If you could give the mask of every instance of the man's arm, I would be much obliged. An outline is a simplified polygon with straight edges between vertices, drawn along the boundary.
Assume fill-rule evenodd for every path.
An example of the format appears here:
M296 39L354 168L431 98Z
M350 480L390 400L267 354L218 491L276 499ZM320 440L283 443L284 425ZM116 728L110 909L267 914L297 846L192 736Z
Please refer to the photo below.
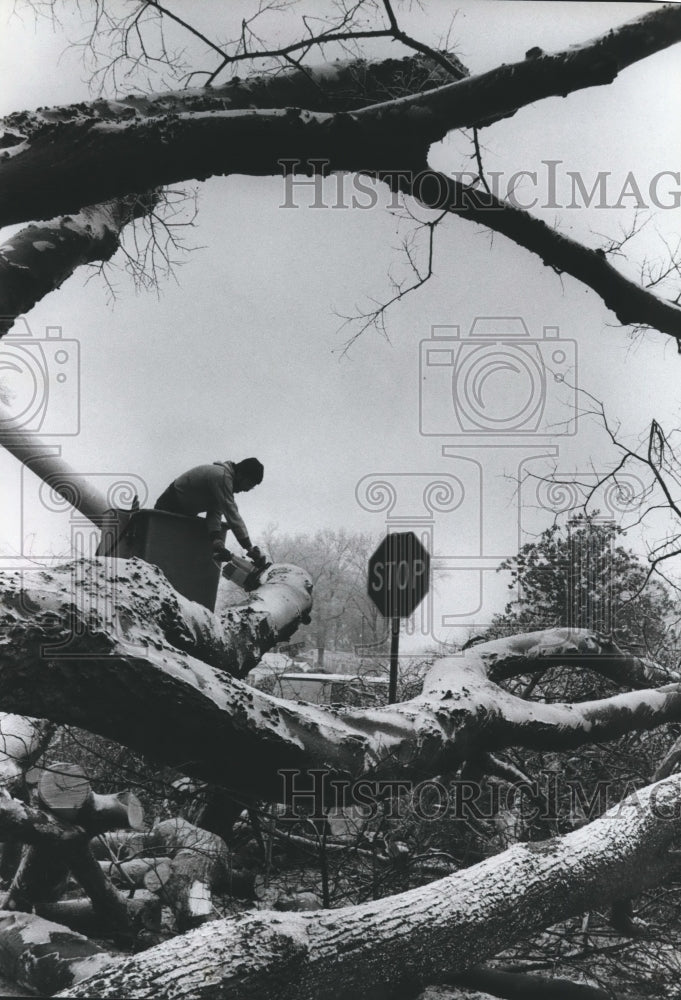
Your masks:
M244 550L249 551L253 548L247 529L236 504L233 493L233 474L227 467L221 481L220 492L220 512L226 519L229 527ZM209 522L208 528L212 535L215 536L215 529ZM219 522L217 527L219 535Z

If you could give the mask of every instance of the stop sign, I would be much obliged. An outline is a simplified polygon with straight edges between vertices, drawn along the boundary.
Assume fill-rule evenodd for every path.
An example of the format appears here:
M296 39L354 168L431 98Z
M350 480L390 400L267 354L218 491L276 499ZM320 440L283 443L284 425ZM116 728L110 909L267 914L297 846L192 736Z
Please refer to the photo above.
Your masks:
M428 552L413 532L389 533L369 559L368 594L383 616L394 618L408 617L427 594L429 588L430 556Z

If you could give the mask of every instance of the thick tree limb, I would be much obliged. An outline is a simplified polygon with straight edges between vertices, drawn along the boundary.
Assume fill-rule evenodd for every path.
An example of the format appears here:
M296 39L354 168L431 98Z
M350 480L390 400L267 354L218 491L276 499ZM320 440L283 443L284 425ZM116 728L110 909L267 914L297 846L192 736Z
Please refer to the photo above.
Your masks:
M596 292L623 325L648 325L681 341L681 307L675 302L659 297L651 291L628 279L610 264L603 252L591 249L563 234L523 209L501 200L483 189L472 187L438 172L430 171L424 161L422 170L411 175L382 177L392 188L414 196L420 203L430 208L449 212L498 232L541 258L544 264L561 273L569 274Z
M261 105L277 107L288 105L328 111L346 111L374 103L390 93L437 86L449 81L450 75L421 56L373 64L360 60L308 72L297 69L274 76L255 76L244 81L236 78L223 87L191 90L147 96L139 95L120 100L98 100L91 103L13 114L4 119L5 135L2 145L22 143L43 131L81 119L86 111L92 122L121 124L168 115L244 109ZM59 217L38 225L33 224L11 238L0 250L0 336L11 327L15 317L30 310L45 294L59 287L81 264L109 260L118 248L121 231L129 222L148 213L159 196L156 192L143 196L133 193L82 209L76 215Z
M0 579L0 648L10 649L13 629L31 620L35 611L41 618L46 656L66 660L77 651L83 634L103 641L103 652L110 643L120 652L162 654L165 649L175 658L178 650L222 670L242 677L259 661L263 653L292 634L312 608L311 585L306 573L295 566L273 565L259 588L250 595L249 602L218 615L176 593L158 568L141 560L80 559L53 571L44 569L35 575L36 588L23 586L32 577L24 571L3 573ZM38 602L34 609L25 602L30 589ZM102 616L98 611L114 605L113 618ZM97 654L92 646L84 655Z
M533 53L532 58L445 86L446 71L420 56L373 65L362 62L231 82L225 86L18 113L5 118L4 154L0 149L0 225L83 208L78 216L27 229L12 240L0 258L0 314L14 317L61 283L80 263L109 257L116 249L118 218L141 207L136 193L178 180L239 172L257 175L280 173L284 161L287 169L363 171L375 175L433 207L441 207L501 233L541 257L544 263L592 287L623 324L647 325L681 339L681 308L620 275L599 252L580 245L518 208L447 177L425 186L420 178L429 146L455 128L485 125L537 100L611 82L622 68L681 39L681 10L669 4L581 46L550 55ZM409 91L410 96L374 103L394 89ZM115 201L125 196L127 208Z
M178 114L230 111L260 106L292 106L329 111L348 111L383 100L386 95L435 87L449 81L452 77L430 59L420 56L371 64L360 60L309 71L296 69L274 76L255 76L244 81L236 78L223 87L190 90L147 96L139 95L120 100L98 100L91 103L10 115L4 120L5 136L0 145L19 143L82 118L86 112L91 122L120 124ZM129 222L148 213L158 197L158 191L141 197L137 192L84 208L75 215L56 218L39 225L32 224L0 248L0 336L10 328L16 316L26 312L49 291L55 290L82 264L109 260L118 248L121 231ZM3 155L0 150L0 169Z
M192 88L155 94L137 94L113 100L101 99L90 102L12 113L0 120L6 134L0 144L8 149L34 137L45 128L86 118L93 122L124 124L132 120L156 119L166 115L285 107L327 112L346 112L383 102L389 97L424 90L431 90L451 82L451 75L427 56L418 55L375 62L359 59L300 68L289 68L277 74L252 75L244 78L236 76L220 86Z
M418 779L450 771L471 756L509 746L564 749L607 739L681 718L681 686L674 684L577 704L530 703L503 690L493 678L566 663L596 669L629 683L657 675L642 661L624 654L607 638L582 630L557 629L473 646L460 656L439 659L425 679L422 695L410 701L380 709L340 710L290 702L268 696L230 677L225 671L243 672L309 604L304 575L298 570L277 566L246 608L231 609L221 618L177 596L157 569L134 559L124 564L95 560L78 563L90 606L80 611L70 597L72 565L36 574L35 583L8 572L3 578L0 606L6 608L6 632L0 643L0 696L5 707L88 728L238 794L278 799L285 795L281 771L307 771L323 765L330 777L352 780L361 777ZM117 605L126 612L112 623L97 613L116 584Z
M339 115L295 110L224 110L223 89L217 105L197 111L194 91L183 105L181 96L164 97L174 112L146 119L128 108L129 121L121 122L122 111L113 111L114 121L102 120L102 105L79 105L77 116L65 122L61 111L39 113L54 123L36 131L36 119L26 112L23 116L26 139L16 131L19 120L12 119L11 145L0 158L0 225L47 217L182 180L234 173L260 175L280 173L280 161L326 159L331 170L391 171L409 169L426 157L428 147L454 129L489 124L543 98L610 83L623 68L681 40L681 9L671 3L581 46L513 64L415 96L405 97Z
M199 1000L227 997L236 1000L256 995L263 1000L383 1000L406 985L434 982L440 975L466 971L521 937L588 909L594 897L606 902L623 891L633 895L655 884L671 870L666 848L678 834L681 778L675 776L638 792L592 823L564 837L536 844L520 844L479 864L441 880L396 896L338 910L281 914L263 911L215 922L126 960L61 995L75 997L127 997L131 1000L162 996L170 1000L189 995Z
M30 310L45 294L58 288L80 265L110 259L118 248L121 230L134 219L148 213L155 200L155 195L146 196L131 195L83 209L75 215L52 219L39 225L31 225L12 236L10 240L0 247L0 337L11 327L15 317Z

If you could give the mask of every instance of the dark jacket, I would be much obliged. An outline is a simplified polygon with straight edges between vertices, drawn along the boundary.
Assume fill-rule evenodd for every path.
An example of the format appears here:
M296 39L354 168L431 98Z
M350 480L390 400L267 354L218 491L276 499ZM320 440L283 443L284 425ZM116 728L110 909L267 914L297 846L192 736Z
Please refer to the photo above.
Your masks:
M221 517L224 517L240 545L247 550L251 548L251 544L247 529L239 513L234 497L235 465L230 461L195 466L175 479L169 488L174 496L174 512L193 515L205 512L207 530L211 533L220 531ZM158 506L162 502L159 497Z

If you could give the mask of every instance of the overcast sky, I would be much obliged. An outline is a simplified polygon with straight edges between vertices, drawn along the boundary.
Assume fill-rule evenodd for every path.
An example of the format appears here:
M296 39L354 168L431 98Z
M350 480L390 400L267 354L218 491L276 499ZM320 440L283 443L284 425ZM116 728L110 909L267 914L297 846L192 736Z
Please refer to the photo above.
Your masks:
M326 181L320 194L327 208L309 208L316 194L309 184L293 189L298 208L281 207L288 197L283 178L234 177L181 185L198 197L198 216L183 235L194 248L156 292L136 292L123 271L110 273L117 294L112 304L102 279L80 271L27 317L34 338L44 337L46 327L61 327L63 338L78 342L80 353L80 422L77 434L53 437L68 462L105 482L132 474L145 483L151 503L172 478L194 464L255 454L265 465L265 481L239 504L254 540L272 523L286 533L334 526L382 534L387 527L423 532L436 556L434 634L447 639L449 626L479 624L503 595L489 568L516 550L520 536L541 530L552 519L548 501L512 483L519 466L543 474L554 464L564 473L606 469L615 455L591 418L570 423L570 393L552 380L554 370L599 398L625 434L644 434L653 416L667 428L678 426L681 361L671 340L655 333L634 344L593 292L568 277L561 278L524 250L461 219L450 218L436 232L435 276L387 316L390 342L369 330L343 354L349 331L339 319L391 294L387 273L405 274L398 244L409 227L388 209L389 195L378 187L372 208L330 207L353 196L353 178ZM618 199L630 171L647 204L653 177L679 168L681 65L678 45L629 68L612 85L538 103L481 133L487 170L498 172L502 193L514 171L537 172L517 180L516 197L565 231L597 247L600 232L614 237L631 222L635 197ZM648 4L495 2L460 3L452 32L458 54L474 73L523 57L533 45L550 50L577 44L650 8ZM68 41L84 34L72 3L58 26L14 12L14 0L0 0L0 112L89 99L87 73ZM21 477L17 461L0 456L3 491L1 554L39 557L68 549L69 514L41 511L35 483ZM231 37L251 4L174 3L172 7L219 37ZM475 318L521 317L530 336L522 350L512 345L520 324L498 324L492 360L481 367L464 344ZM456 5L430 0L425 17L416 7L403 16L409 32L436 45ZM634 248L638 256L661 254L659 238L678 232L680 212L651 205L656 213ZM458 135L431 151L431 164L445 170L466 170L471 147ZM575 171L589 190L605 170L608 207L569 207ZM73 400L53 400L49 428L58 434L72 419ZM657 201L671 203L680 183L666 178L658 183ZM293 34L292 16L268 27L275 37ZM549 168L543 161L555 161L556 197L549 208ZM437 355L420 342L431 340L435 327ZM185 39L192 60L202 53ZM366 51L386 54L377 44Z

